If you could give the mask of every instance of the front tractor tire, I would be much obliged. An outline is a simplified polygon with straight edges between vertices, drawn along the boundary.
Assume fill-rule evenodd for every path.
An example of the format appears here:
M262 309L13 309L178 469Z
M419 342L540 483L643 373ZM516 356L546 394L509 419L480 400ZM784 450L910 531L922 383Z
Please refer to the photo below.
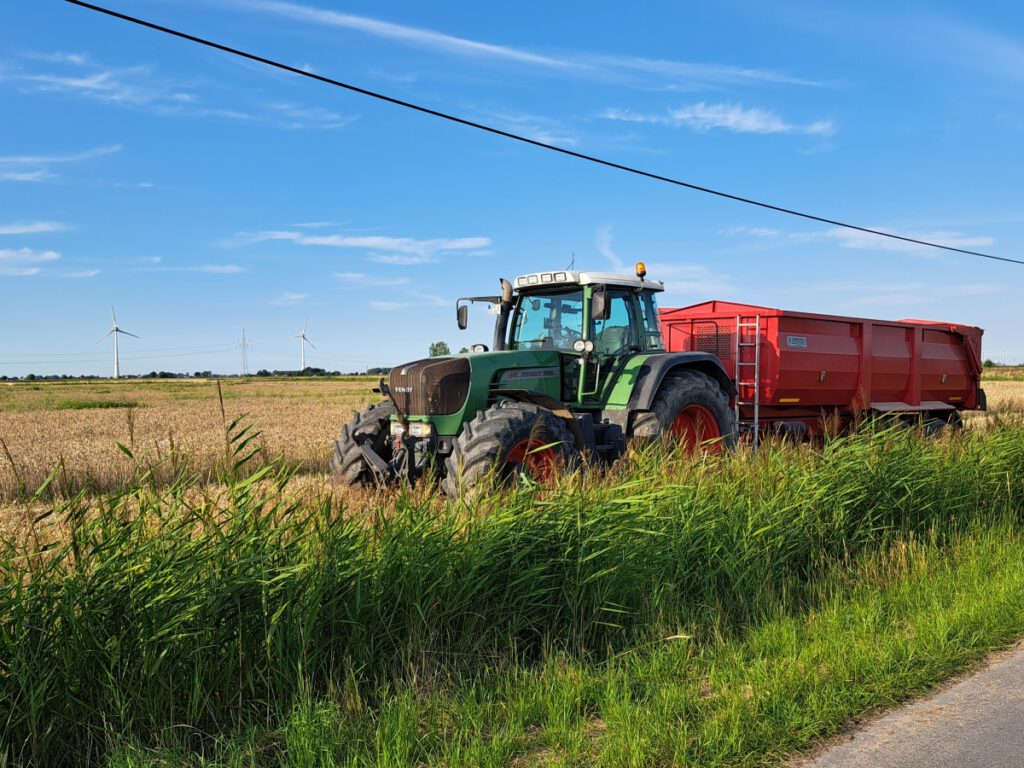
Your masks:
M573 436L565 422L549 410L533 404L513 401L501 401L487 410L478 412L475 418L466 423L453 445L453 451L446 460L446 474L442 485L445 492L452 498L471 490L489 478L500 485L512 484L522 475L542 485L551 483L560 468L572 469L578 465L580 454Z
M390 439L390 428L391 418L395 411L391 402L383 401L355 414L350 422L342 427L340 436L334 445L334 451L330 463L331 472L336 482L351 486L368 486L376 483L376 476L360 447L360 442L365 443L387 462L392 459L392 449Z
M633 424L632 435L635 439L648 440L666 439L670 444L682 444L687 454L694 455L699 452L720 453L736 446L737 428L735 415L729 404L728 396L714 379L703 373L691 370L668 374L662 384L649 411L637 414Z

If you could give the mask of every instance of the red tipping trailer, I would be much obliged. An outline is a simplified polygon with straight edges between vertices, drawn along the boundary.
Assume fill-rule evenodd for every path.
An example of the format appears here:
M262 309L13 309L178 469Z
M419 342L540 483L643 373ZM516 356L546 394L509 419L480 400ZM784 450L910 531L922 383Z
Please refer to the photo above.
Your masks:
M981 344L982 329L971 326L920 320L885 321L807 313L721 301L710 301L686 307L661 309L660 323L668 351L700 351L717 355L737 387L735 405L740 426L778 429L789 432L821 434L825 419L836 419L847 425L859 411L909 414L938 424L957 421L960 411L985 409L985 396L979 385L982 371Z

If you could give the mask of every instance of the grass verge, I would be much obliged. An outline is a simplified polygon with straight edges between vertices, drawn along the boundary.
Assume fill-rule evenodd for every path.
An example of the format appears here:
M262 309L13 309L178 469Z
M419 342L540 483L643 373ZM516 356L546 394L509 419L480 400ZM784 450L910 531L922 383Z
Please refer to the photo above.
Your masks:
M1024 509L1024 427L1007 427L926 443L909 431L892 431L837 440L819 452L794 447L701 464L646 453L597 484L573 478L554 494L500 494L468 507L408 493L369 516L353 516L333 502L302 506L279 492L286 477L268 468L231 483L217 504L191 494L186 480L161 493L145 489L108 499L96 510L75 499L53 512L69 533L35 548L9 543L0 558L0 695L3 741L13 762L39 764L238 764L273 765L758 764L831 730L851 715L919 689L1022 631L1020 510Z
M408 684L378 692L376 708L349 691L314 701L304 696L274 728L257 729L222 740L204 757L173 741L156 749L121 744L110 757L110 767L188 765L275 765L300 767L407 765L482 766L703 766L770 765L840 729L848 720L876 707L890 706L969 666L975 659L1023 634L1024 544L1015 525L999 524L976 531L946 547L903 542L822 580L822 604L809 612L766 619L735 640L698 645L680 636L615 657L604 664L584 664L563 655L551 655L538 669L517 669L427 691Z

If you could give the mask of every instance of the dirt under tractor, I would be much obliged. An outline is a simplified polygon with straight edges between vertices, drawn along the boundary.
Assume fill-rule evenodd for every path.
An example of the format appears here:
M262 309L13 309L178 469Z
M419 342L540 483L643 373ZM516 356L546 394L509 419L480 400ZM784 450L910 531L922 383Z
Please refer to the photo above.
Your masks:
M423 359L394 367L376 390L384 400L355 415L336 441L331 467L338 481L350 485L407 482L439 474L445 492L455 497L489 477L503 483L525 477L540 483L549 479L558 467L576 467L585 453L591 462L610 463L622 456L633 441L667 438L694 450L701 446L714 452L734 445L737 437L737 419L730 402L736 387L717 356L701 351L666 352L655 297L664 290L663 282L647 280L645 266L639 263L635 275L569 271L539 272L518 277L513 284L502 278L500 295L460 298L456 305L458 327L466 330L470 303L487 302L496 318L492 345L476 344L469 354Z

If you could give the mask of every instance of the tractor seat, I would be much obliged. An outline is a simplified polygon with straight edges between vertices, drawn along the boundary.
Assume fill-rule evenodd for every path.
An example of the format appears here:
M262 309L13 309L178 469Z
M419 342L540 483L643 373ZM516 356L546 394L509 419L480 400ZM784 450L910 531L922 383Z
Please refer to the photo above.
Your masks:
M628 350L629 344L629 328L625 326L611 326L603 329L598 335L595 341L595 349L598 354L604 356L610 356L620 354Z

